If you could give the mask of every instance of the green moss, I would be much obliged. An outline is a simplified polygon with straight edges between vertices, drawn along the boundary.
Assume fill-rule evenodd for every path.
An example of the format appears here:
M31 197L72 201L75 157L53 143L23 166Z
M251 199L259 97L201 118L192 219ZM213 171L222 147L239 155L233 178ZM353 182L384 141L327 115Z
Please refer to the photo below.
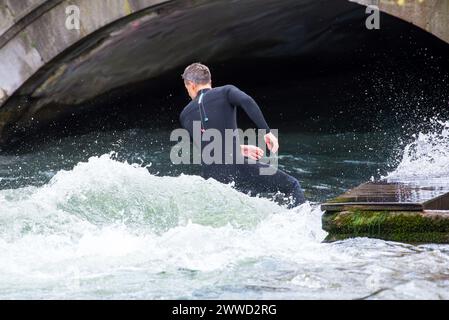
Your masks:
M19 35L23 42L27 43L28 37L28 35L26 31L21 31Z
M346 198L341 197L337 197L332 199L326 202L329 203L336 203L336 204L340 203L344 203L348 202L348 199Z
M323 216L323 229L329 232L328 241L332 241L356 237L368 237L394 241L408 242L413 243L426 243L430 242L441 243L449 243L449 216L437 215L426 215L421 212L409 212L367 211L354 210L345 212L327 213Z
M435 243L441 244L445 244L449 243L449 234L445 233L435 232L429 232L427 233L417 233L399 234L401 233L393 234L383 234L374 236L371 234L365 233L367 234L361 233L356 236L352 234L335 234L331 233L326 237L325 242L331 242L353 238L360 237L372 238L390 241L400 242L412 244Z

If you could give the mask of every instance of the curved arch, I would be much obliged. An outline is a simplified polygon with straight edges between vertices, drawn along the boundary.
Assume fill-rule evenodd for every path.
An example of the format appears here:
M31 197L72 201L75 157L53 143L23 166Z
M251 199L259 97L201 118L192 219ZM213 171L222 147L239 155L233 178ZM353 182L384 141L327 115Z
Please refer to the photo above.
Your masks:
M248 0L235 2L219 0L130 0L99 1L80 0L26 0L36 3L35 10L20 13L16 27L13 23L0 38L3 44L0 53L0 145L7 142L14 135L71 113L80 111L83 103L112 90L148 79L154 79L193 60L212 61L222 61L237 56L252 58L289 56L287 57L307 56L324 53L329 56L335 55L339 59L352 59L345 56L348 48L355 52L359 42L368 43L371 39L363 39L367 35L360 30L348 32L347 26L356 23L363 29L366 16L360 6L346 0L321 2L314 0ZM80 30L68 30L64 28L66 18L65 9L68 3L81 7L82 21Z
M5 101L7 97L12 95L18 88L38 70L66 49L92 33L113 22L144 9L170 2L170 0L145 0L135 1L129 0L107 1L95 1L83 0L67 1L49 0L44 2L40 0L30 1L35 4L35 9L25 13L20 8L16 14L6 9L14 3L10 1L4 5L9 16L14 16L8 20L20 18L0 36L0 62L0 88L3 92L3 99L0 99L0 104ZM82 21L80 30L66 30L65 23L67 16L65 11L68 4L76 5L81 9Z

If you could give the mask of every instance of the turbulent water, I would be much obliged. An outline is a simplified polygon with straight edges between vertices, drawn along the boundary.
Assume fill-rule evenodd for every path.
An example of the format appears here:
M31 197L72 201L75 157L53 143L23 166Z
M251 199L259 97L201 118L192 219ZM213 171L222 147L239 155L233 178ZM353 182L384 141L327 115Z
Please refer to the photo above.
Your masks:
M155 135L145 128L112 133L97 133L67 138L0 156L0 298L51 299L135 299L225 299L355 299L359 298L382 299L449 299L449 246L435 245L415 246L365 238L353 239L330 244L322 242L326 234L321 228L319 202L371 178L403 179L430 176L442 179L449 176L449 128L447 123L440 123L441 128L434 132L418 134L410 141L393 132L357 134L313 135L292 133L281 136L280 166L300 179L310 202L290 211L268 199L249 197L213 180L205 181L196 175L197 168L179 168L168 164L169 145L166 132Z

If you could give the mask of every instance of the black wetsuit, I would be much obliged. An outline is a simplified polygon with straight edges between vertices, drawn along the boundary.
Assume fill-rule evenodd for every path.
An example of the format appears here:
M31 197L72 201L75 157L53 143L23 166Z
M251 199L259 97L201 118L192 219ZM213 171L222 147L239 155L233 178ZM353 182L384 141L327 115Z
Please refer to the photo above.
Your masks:
M211 89L204 89L199 92L196 98L185 107L180 116L181 125L189 132L191 139L194 135L194 122L201 122L202 129L217 129L224 138L226 129L237 129L237 108L242 109L256 125L258 129L265 129L268 133L270 130L258 105L251 97L234 86L228 85ZM236 189L254 195L259 194L280 192L291 199L290 206L297 206L305 201L303 192L298 180L278 169L274 169L275 173L271 175L260 175L260 169L270 166L261 162L253 163L248 163L247 159L242 159L240 152L233 152L232 158L234 163L225 165L226 159L225 154L221 154L222 164L205 164L202 160L202 175L205 179L213 178L223 183L235 182ZM240 145L238 135L233 138L234 150L241 150L235 147ZM198 148L201 152L208 143L202 142ZM236 157L241 157L243 164L236 164Z

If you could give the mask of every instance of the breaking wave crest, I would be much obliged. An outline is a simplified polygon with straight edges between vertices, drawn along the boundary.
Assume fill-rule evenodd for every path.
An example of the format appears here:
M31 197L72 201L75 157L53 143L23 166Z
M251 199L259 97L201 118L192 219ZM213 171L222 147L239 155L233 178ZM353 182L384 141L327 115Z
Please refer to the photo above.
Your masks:
M78 164L71 171L60 171L45 186L0 191L0 296L12 297L8 291L17 292L18 296L42 297L40 284L68 294L66 278L73 279L73 272L86 281L99 276L142 267L151 274L181 269L209 271L221 269L238 262L265 256L280 256L289 257L300 254L303 248L320 244L326 234L321 229L321 211L307 203L295 210L288 210L267 199L250 197L214 180L205 180L197 176L161 177L150 174L147 168L114 160L113 154L90 158L87 162Z

